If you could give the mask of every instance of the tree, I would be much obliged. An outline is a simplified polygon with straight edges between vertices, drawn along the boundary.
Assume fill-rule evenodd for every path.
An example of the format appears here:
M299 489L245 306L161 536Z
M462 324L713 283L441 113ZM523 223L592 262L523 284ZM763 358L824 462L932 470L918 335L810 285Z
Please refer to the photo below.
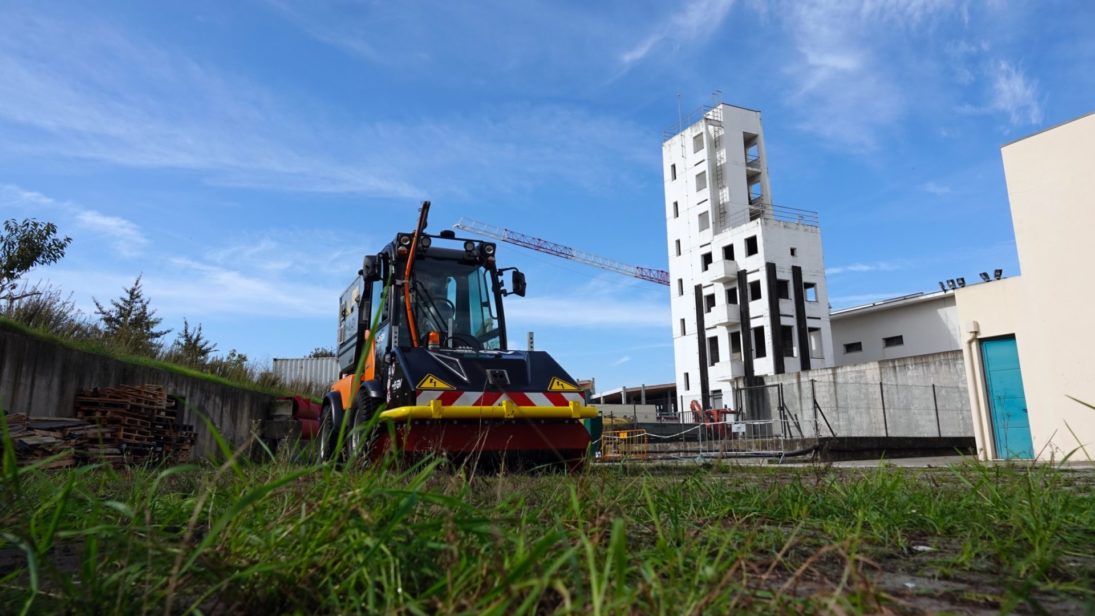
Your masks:
M310 358L317 358L334 357L335 353L333 349L329 347L317 347L307 356Z
M13 218L3 222L3 233L0 233L0 299L6 299L10 302L36 294L32 291L16 296L14 290L18 279L35 266L52 264L60 260L64 255L65 250L72 241L70 237L57 238L57 227L52 223L28 219L18 222Z
M132 286L125 289L122 297L110 301L110 307L104 307L98 300L93 298L96 308L96 312L102 322L106 339L120 349L129 352L149 356L154 356L160 347L159 340L170 332L170 330L156 330L163 319L155 317L155 311L149 308L150 299L144 297L141 281L143 276L139 275Z
M171 353L174 360L194 367L201 368L208 364L211 354L216 351L216 345L204 337L201 324L197 325L193 330L189 328L188 320L184 318L184 328L179 334L173 345Z

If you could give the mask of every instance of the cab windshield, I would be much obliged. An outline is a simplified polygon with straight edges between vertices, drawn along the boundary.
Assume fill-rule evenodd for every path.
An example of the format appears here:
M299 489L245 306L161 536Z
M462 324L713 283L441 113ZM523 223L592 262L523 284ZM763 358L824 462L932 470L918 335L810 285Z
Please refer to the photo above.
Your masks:
M491 272L478 264L449 259L433 258L416 262L414 268L412 295L417 329L421 344L425 344L430 331L439 332L442 347L499 350L502 342Z

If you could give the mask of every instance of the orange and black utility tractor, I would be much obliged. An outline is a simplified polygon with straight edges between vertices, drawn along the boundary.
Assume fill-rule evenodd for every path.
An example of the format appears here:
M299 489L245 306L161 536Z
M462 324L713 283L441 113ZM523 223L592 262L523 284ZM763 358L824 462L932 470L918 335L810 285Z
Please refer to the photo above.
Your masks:
M518 269L497 267L496 244L457 237L451 229L432 235L425 233L430 203L423 203L415 231L400 234L377 254L366 256L360 273L341 297L338 354L341 376L324 398L317 451L323 461L332 460L336 454L370 461L390 450L406 457L434 453L477 463L490 462L522 467L549 466L575 468L583 465L590 440L582 419L597 416L572 377L546 352L509 350L503 299L510 295L525 296L525 277ZM506 289L502 274L510 272L510 288Z

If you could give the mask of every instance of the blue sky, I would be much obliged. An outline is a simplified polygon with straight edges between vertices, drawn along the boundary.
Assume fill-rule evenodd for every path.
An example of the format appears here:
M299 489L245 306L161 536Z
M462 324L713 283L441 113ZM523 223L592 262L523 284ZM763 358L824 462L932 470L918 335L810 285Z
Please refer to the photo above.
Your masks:
M936 287L936 281L1000 267L1018 273L998 146L1094 108L1095 3L931 0L600 2L420 2L198 1L168 3L9 1L0 6L0 218L33 216L54 221L75 240L63 262L31 274L66 290L82 308L114 296L140 272L164 324L178 330L184 317L201 324L223 352L235 347L257 361L299 355L334 342L337 298L366 254L413 224L420 199L433 200L432 229L437 231L464 216L523 231L628 263L666 268L660 147L663 129L676 124L679 104L687 111L716 98L763 111L774 202L820 212L832 303L837 308ZM668 288L505 246L500 259L527 272L530 296L507 304L514 344L534 329L538 348L552 352L578 378L596 377L599 388L673 380Z

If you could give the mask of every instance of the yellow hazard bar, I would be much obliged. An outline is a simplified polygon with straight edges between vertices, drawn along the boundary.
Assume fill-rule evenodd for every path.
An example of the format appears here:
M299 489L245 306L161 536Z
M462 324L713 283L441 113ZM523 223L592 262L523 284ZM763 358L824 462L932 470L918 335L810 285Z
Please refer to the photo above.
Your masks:
M380 415L380 419L397 421L411 419L576 419L597 417L597 410L593 407L584 406L578 401L570 401L569 406L519 406L507 399L497 406L442 406L440 399L434 399L429 405L400 407L384 411Z

